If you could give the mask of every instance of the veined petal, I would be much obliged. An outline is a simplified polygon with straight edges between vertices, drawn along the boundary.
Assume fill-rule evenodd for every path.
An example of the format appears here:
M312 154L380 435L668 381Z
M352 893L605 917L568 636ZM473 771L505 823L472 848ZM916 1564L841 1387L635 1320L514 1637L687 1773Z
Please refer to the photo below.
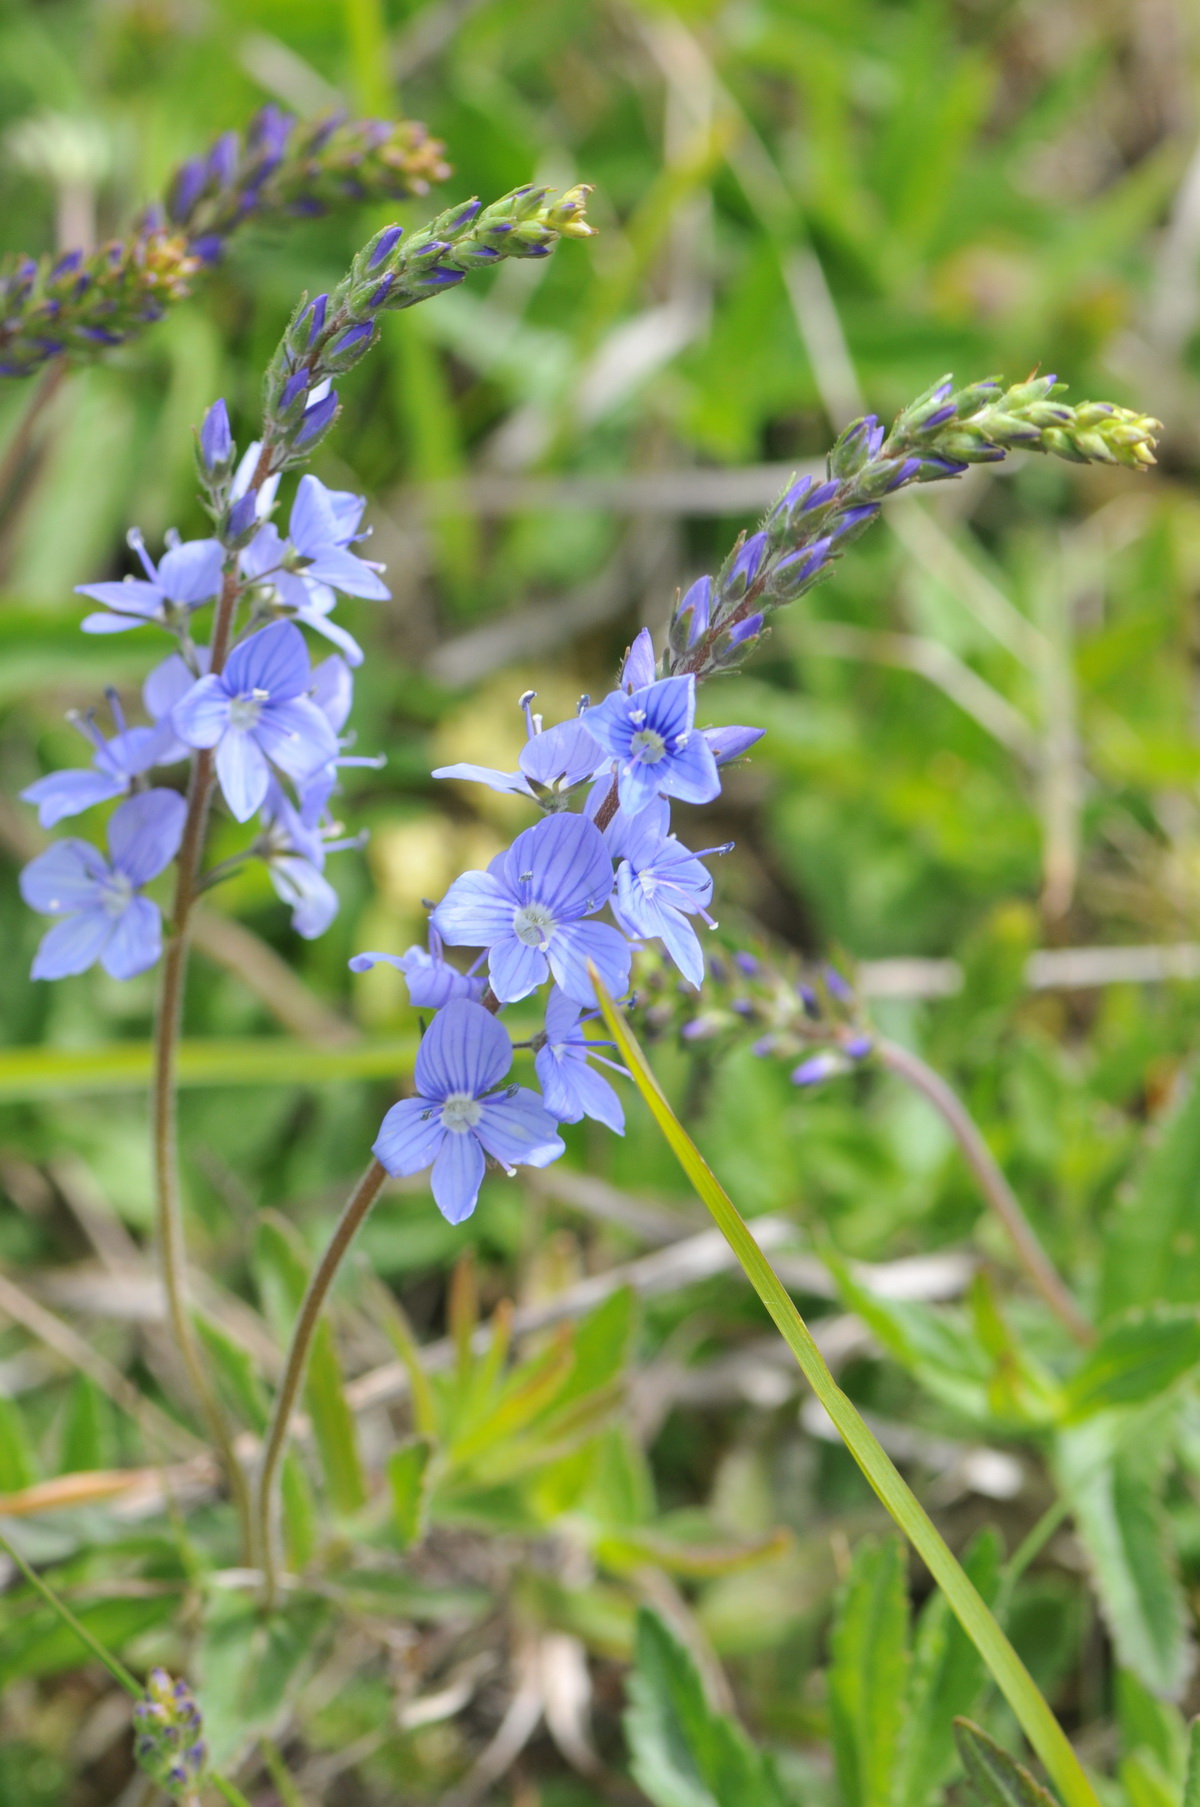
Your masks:
M193 747L210 748L216 745L228 728L231 698L222 677L211 675L196 680L186 694L173 707L171 717L176 733L185 744Z
M621 808L628 818L635 818L653 802L664 788L668 768L666 760L654 766L631 760L624 763L618 768L618 791Z
M532 798L533 793L522 771L507 773L494 769L463 762L434 769L431 775L436 779L454 779L482 783L494 791L507 794L518 794Z
M91 769L70 769L48 774L20 792L21 799L38 807L40 826L48 828L65 818L75 815L98 803L122 795L128 788L128 781Z
M540 1096L528 1088L514 1086L502 1094L485 1099L476 1133L487 1152L508 1168L521 1164L545 1168L566 1150L554 1118L546 1109Z
M574 1000L585 1006L595 1006L596 1000L586 964L590 960L596 965L606 989L615 1000L621 998L628 988L632 951L629 943L619 931L606 924L591 922L575 922L557 930L548 949L549 963L557 984Z
M291 542L304 557L311 558L327 545L339 543L342 537L331 494L320 480L310 473L301 478L290 513L288 531Z
M172 601L182 605L195 605L215 597L221 586L224 549L218 540L202 539L183 543L168 550L159 562L159 579L162 590Z
M648 628L643 627L635 638L626 656L620 676L620 686L624 691L630 692L647 687L655 681L656 664L652 637Z
M102 603L121 614L136 617L141 621L159 619L163 613L163 591L156 585L144 579L131 579L76 586L76 592Z
M278 570L286 554L286 545L274 524L268 522L261 527L250 542L239 555L240 568L245 577L255 579Z
M588 1066L585 1056L570 1050L557 1055L550 1047L544 1047L536 1056L535 1065L547 1108L560 1122L575 1123L585 1115L602 1122L619 1134L624 1134L624 1116L621 1101L610 1083Z
M340 901L336 892L320 870L310 860L294 855L280 855L268 861L268 875L277 895L293 909L292 928L305 939L315 939L324 933L333 922L338 912Z
M335 734L344 726L351 709L353 697L353 679L345 661L334 653L312 669L311 699L325 716Z
M715 728L706 728L701 731L718 765L734 760L744 754L764 736L766 730L747 726L727 726Z
M277 622L252 634L233 649L225 667L223 682L231 695L247 695L255 690L264 691L273 702L301 696L310 688L311 676L308 655L303 636L291 622Z
M372 1151L389 1173L395 1176L409 1176L431 1166L446 1131L442 1127L438 1107L418 1097L402 1101L391 1107L385 1116Z
M165 869L178 850L188 809L183 797L170 789L152 789L129 798L114 813L108 825L108 840L113 866L138 887L147 883Z
M101 906L95 906L68 916L54 924L41 941L31 969L31 978L52 980L81 973L91 967L100 955L112 932L112 920Z
M502 1002L515 1002L528 995L544 983L549 971L545 955L536 947L525 944L510 933L508 937L495 943L490 949L488 962L489 978L493 991Z
M162 926L160 909L150 899L135 896L113 924L111 934L100 956L102 967L115 979L126 980L155 965L161 956L162 942Z
M81 839L71 838L57 842L27 865L20 874L19 885L23 901L35 911L54 915L88 909L98 901L98 887L110 874L109 864L97 848Z
M592 777L605 757L580 719L576 717L558 724L528 740L519 755L519 765L526 778L547 787L554 785L567 789Z
M221 738L216 754L216 768L222 791L231 812L239 822L248 821L265 799L270 779L270 768L256 741L250 733L230 728Z
M364 660L364 654L359 644L347 630L338 623L331 620L322 612L311 607L302 607L296 610L295 618L339 648L348 663L355 668L361 666Z
M325 714L304 695L266 704L258 721L250 731L267 757L290 777L296 780L307 779L338 756L338 742Z
M92 635L110 635L127 632L149 624L158 618L154 617L143 618L132 614L101 613L87 615L80 624L80 631Z
M175 707L191 690L198 679L179 653L172 653L151 672L143 684L142 697L147 712L156 723L171 715ZM195 649L200 656L202 670L207 667L209 649L204 647Z
M704 978L704 955L695 930L685 916L676 909L665 908L660 911L661 923L659 933L672 959L684 977L698 989L702 987Z
M460 1224L474 1211L485 1170L485 1161L482 1149L474 1134L446 1132L434 1163L431 1175L431 1187L436 1204L444 1217L452 1224Z
M581 1011L580 1005L555 986L550 992L545 1011L545 1033L548 1041L552 1044L564 1042L577 1032Z
M721 785L714 754L701 732L692 731L686 745L675 752L659 786L663 793L691 803L702 803L712 800L720 793Z
M430 917L432 925L447 944L487 947L512 936L515 900L491 872L468 871L455 880Z
M500 1082L511 1068L512 1050L507 1033L494 1015L475 1003L459 998L438 1011L420 1043L415 1066L415 1081L418 1092L427 1099L443 1100L452 1093L466 1093L475 1098Z
M557 922L569 921L602 908L612 890L613 878L611 857L598 830L585 817L566 813L550 816L517 837L505 858L505 881L515 895L545 904Z
M306 569L304 575L317 582L323 583L347 595L374 600L388 600L392 594L371 565L345 549L331 544L323 546Z

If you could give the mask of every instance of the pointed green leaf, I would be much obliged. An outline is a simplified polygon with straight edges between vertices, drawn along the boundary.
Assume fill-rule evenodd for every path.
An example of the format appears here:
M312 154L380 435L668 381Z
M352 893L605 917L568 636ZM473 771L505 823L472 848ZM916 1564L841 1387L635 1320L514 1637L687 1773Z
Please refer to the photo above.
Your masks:
M217 1375L222 1394L245 1424L259 1434L265 1430L268 1416L267 1398L254 1359L249 1350L204 1313L193 1312L193 1321Z
M401 1549L406 1549L421 1541L425 1533L432 1476L431 1468L434 1446L429 1439L417 1436L394 1451L388 1460L388 1474L392 1495L394 1524Z
M1194 1718L1191 1723L1188 1732L1188 1747L1187 1762L1182 1801L1182 1807L1200 1807L1200 1718Z
M356 1422L345 1397L341 1370L330 1323L323 1318L314 1333L305 1390L305 1397L331 1503L338 1513L355 1513L365 1502L368 1494L358 1446Z
M1136 1187L1109 1224L1104 1243L1105 1255L1101 1287L1101 1311L1104 1316L1157 1301L1190 1302L1200 1298L1200 1234L1197 1230L1197 1176L1200 1172L1200 1070L1147 1157Z
M833 1626L828 1681L832 1738L841 1799L845 1807L890 1807L904 1707L908 1667L908 1610L904 1547L896 1537L881 1542L865 1541L859 1545L841 1592Z
M1057 1807L1054 1797L984 1731L968 1719L959 1716L954 1722L955 1738L972 1791L982 1807Z
M1066 1421L1073 1422L1112 1407L1142 1405L1200 1368L1200 1309L1194 1307L1137 1309L1118 1322L1107 1326L1100 1340L1065 1388Z

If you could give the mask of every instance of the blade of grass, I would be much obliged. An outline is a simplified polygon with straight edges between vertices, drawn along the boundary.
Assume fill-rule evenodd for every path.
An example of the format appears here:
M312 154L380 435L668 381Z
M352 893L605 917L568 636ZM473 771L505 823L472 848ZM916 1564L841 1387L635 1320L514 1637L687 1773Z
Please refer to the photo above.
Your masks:
M797 1308L733 1204L676 1117L642 1051L604 987L594 967L588 967L605 1020L623 1059L673 1153L722 1231L813 1390L881 1502L921 1556L1011 1708L1067 1807L1097 1807L1096 1796L1074 1751L1022 1661L934 1525L847 1396L838 1387Z
M391 1038L339 1046L315 1047L309 1042L282 1036L237 1039L194 1039L180 1044L178 1079L182 1086L333 1082L344 1079L397 1077L410 1071L415 1052L415 1038ZM36 1047L9 1048L0 1051L0 1103L91 1092L142 1091L148 1083L152 1068L152 1044L130 1039L77 1050Z

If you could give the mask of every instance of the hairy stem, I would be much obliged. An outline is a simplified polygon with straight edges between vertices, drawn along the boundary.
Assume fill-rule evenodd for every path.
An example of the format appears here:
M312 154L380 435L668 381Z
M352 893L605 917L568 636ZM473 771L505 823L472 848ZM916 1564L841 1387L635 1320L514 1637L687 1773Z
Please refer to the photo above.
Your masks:
M256 1498L256 1522L264 1579L264 1606L269 1612L275 1604L278 1588L278 1574L274 1544L274 1492L292 1415L304 1379L313 1340L329 1292L344 1257L388 1176L380 1161L373 1159L346 1203L332 1235L310 1280L298 1314L262 1451Z
M874 1046L881 1063L915 1089L932 1104L947 1125L987 1201L1007 1230L1019 1261L1028 1278L1075 1341L1086 1347L1095 1341L1095 1333L1044 1250L1006 1178L965 1106L947 1082L914 1053L882 1038Z
M176 886L155 1032L152 1095L152 1132L157 1232L169 1322L189 1380L222 1463L239 1518L245 1560L253 1560L251 1500L247 1480L235 1450L231 1428L201 1353L189 1312L186 1246L177 1146L177 1062L189 946L190 917L197 895L214 781L213 753L203 749L195 755L189 786L185 823L177 861ZM211 669L219 673L226 659L238 594L236 560L227 564L214 620Z

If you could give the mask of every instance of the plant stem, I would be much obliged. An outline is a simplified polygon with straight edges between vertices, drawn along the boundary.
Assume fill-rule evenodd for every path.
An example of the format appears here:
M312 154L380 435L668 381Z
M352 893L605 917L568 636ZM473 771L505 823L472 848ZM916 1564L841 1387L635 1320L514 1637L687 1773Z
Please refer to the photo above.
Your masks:
M1040 1243L1012 1189L965 1106L947 1082L913 1052L880 1038L874 1046L881 1063L920 1093L936 1109L951 1132L986 1199L1007 1230L1026 1275L1074 1340L1085 1347L1095 1342L1095 1330L1083 1314Z
M124 1690L135 1699L141 1699L142 1687L115 1655L111 1652L84 1626L67 1606L29 1564L4 1533L0 1530L0 1545L21 1571L25 1578L46 1601L63 1623L67 1625Z
M256 1521L264 1579L264 1607L271 1611L279 1589L274 1544L274 1490L294 1407L304 1379L313 1339L330 1289L342 1261L388 1175L380 1161L373 1159L346 1203L332 1235L310 1280L299 1310L262 1451L256 1498Z
M730 1245L813 1390L881 1502L920 1555L1007 1701L1067 1807L1098 1807L1096 1795L1067 1737L1006 1635L922 1507L848 1397L838 1387L795 1304L733 1204L675 1116L639 1046L593 968L589 967L595 991L610 1031L670 1147Z
M238 1514L245 1561L253 1561L253 1524L249 1489L222 1403L209 1377L191 1321L188 1298L186 1244L177 1147L177 1063L189 945L190 917L196 898L213 790L214 769L212 752L203 749L195 755L189 784L186 818L177 861L176 887L155 1031L152 1094L152 1132L157 1234L170 1326L212 1440L217 1448ZM235 557L228 560L214 619L211 670L218 673L225 663L239 588Z

